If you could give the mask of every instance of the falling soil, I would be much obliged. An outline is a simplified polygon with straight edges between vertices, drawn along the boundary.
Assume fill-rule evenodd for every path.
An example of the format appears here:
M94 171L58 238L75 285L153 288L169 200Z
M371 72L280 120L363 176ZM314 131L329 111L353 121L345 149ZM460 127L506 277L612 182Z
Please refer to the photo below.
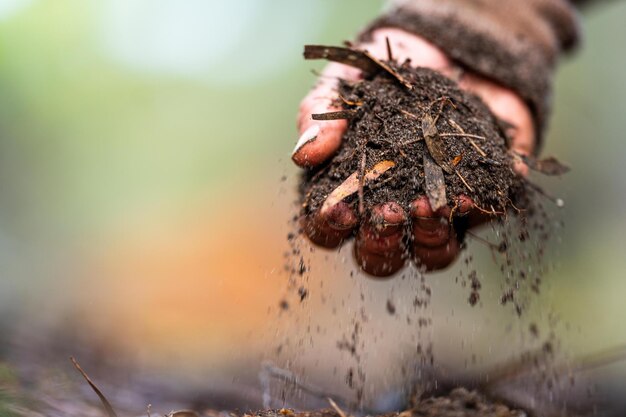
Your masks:
M344 111L323 115L313 115L318 119L349 118L349 126L339 151L329 162L306 172L301 183L304 213L308 214L320 209L331 193L355 173L361 189L342 200L357 205L361 214L376 204L392 201L398 202L407 210L416 197L427 195L434 210L445 205L457 207L460 196L469 196L480 210L491 213L503 213L508 207L523 205L526 184L513 171L514 156L508 150L507 137L501 124L478 97L460 89L455 82L430 69L389 64L411 86L410 90L384 71L356 83L340 80L338 104ZM387 163L383 172L381 163Z

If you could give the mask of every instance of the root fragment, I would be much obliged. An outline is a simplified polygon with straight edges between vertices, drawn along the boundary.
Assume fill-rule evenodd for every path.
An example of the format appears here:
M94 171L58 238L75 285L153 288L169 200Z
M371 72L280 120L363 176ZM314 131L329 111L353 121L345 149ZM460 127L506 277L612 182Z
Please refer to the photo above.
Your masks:
M456 174L463 183L468 189L472 193L476 191L471 187L467 181L461 174L458 170L454 170Z

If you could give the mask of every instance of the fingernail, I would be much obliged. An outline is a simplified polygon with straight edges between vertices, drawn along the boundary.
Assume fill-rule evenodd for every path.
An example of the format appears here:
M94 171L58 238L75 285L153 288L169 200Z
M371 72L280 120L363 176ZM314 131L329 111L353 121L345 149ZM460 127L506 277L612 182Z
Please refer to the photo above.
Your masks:
M310 127L302 134L298 140L292 153L294 155L306 144L316 139L320 132L320 128L318 124L315 124Z

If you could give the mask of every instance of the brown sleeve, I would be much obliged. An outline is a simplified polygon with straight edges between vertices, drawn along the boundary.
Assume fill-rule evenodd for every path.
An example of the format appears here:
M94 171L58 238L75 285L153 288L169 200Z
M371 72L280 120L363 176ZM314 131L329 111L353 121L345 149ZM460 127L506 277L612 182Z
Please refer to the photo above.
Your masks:
M516 91L528 104L534 116L537 138L541 139L549 112L551 100L552 76L561 53L573 49L579 40L580 30L577 12L571 2L564 0L393 0L387 12L370 24L361 36L365 40L374 29L384 27L398 27L422 36L441 48L459 64Z

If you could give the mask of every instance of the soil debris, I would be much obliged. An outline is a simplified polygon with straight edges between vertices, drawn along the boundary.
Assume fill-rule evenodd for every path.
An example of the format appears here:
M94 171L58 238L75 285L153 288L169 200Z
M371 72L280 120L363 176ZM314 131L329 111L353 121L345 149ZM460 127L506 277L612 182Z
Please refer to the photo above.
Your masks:
M445 395L422 399L411 409L398 413L391 413L379 415L379 417L473 417L524 417L528 415L525 411L512 408L500 402L491 400L475 391L470 391L464 388L457 388ZM343 417L347 414L334 403L333 409L305 412L295 412L294 417ZM283 417L278 410L267 410L255 413L254 417Z
M304 48L307 59L323 58L356 66L364 71L365 79L355 83L340 79L337 104L342 110L326 115L315 115L316 119L332 120L339 117L349 119L349 126L338 152L329 162L305 172L300 188L305 215L320 209L326 210L340 201L358 205L360 214L364 216L373 205L394 200L408 210L411 202L421 195L426 195L434 210L447 205L454 207L460 196L468 196L487 213L504 213L510 205L524 206L526 186L524 182L511 170L516 157L508 151L507 140L496 118L479 98L461 90L455 82L430 69L409 67L408 63L400 65L391 61L382 62L374 59L368 53L347 48L313 46Z

